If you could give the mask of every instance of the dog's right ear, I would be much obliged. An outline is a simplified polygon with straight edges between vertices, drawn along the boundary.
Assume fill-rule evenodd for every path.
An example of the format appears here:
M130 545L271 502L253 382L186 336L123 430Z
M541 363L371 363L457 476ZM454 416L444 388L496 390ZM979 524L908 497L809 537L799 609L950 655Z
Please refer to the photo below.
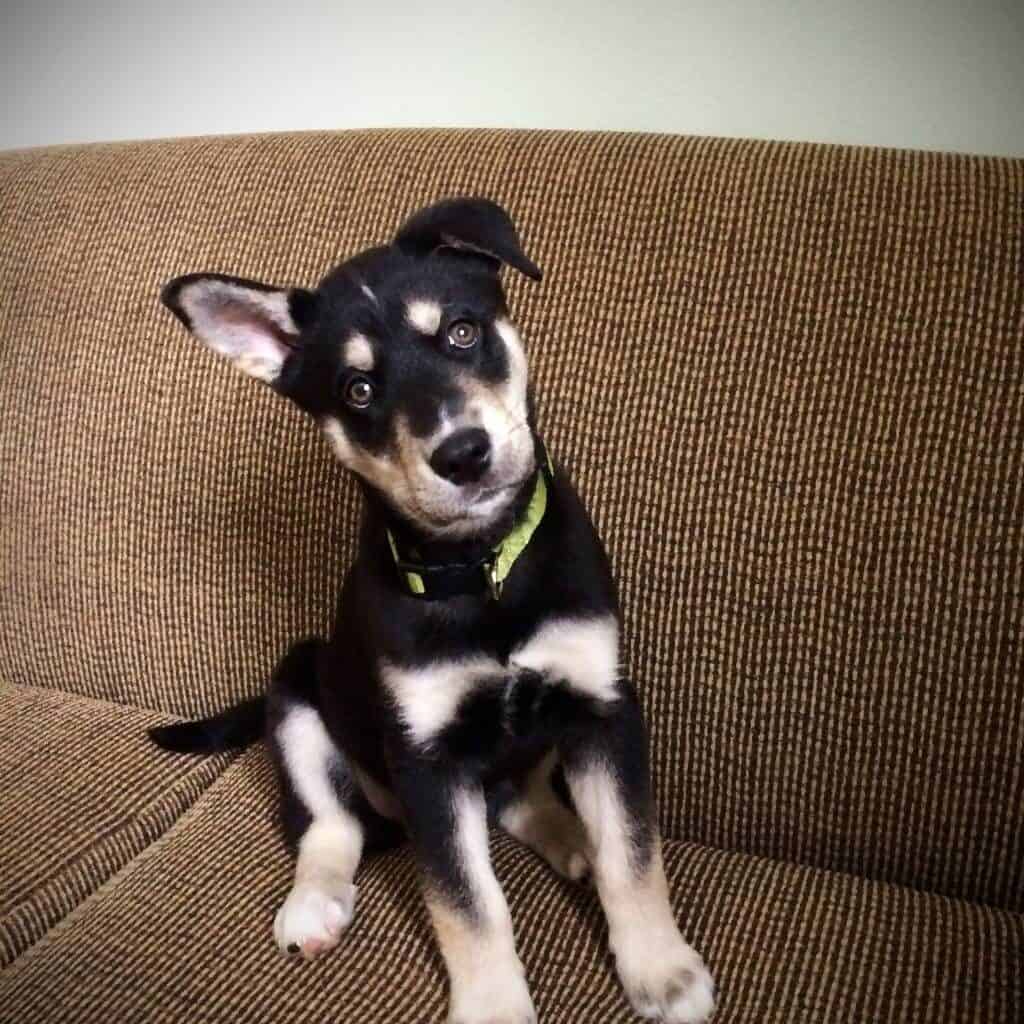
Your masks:
M494 201L480 197L459 197L440 201L417 212L400 227L393 242L401 248L423 254L444 248L476 254L492 264L495 270L504 262L533 280L542 280L541 269L524 253L517 231L508 213Z
M200 274L179 277L166 284L161 293L161 300L196 337L239 369L268 384L276 382L288 357L299 348L302 329L313 320L317 300L315 294L301 289L279 289L254 281L217 274Z

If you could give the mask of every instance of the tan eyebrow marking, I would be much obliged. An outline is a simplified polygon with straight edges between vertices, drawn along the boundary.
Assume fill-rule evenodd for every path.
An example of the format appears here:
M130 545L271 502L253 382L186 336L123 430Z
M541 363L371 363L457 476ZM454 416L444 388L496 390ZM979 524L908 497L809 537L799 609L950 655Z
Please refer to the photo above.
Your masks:
M374 357L372 345L365 336L358 332L353 334L346 340L343 350L343 357L346 364L363 371L371 371L374 367Z
M442 309L439 303L431 300L414 299L407 301L405 315L408 323L422 333L429 335L434 335L439 331L442 315Z

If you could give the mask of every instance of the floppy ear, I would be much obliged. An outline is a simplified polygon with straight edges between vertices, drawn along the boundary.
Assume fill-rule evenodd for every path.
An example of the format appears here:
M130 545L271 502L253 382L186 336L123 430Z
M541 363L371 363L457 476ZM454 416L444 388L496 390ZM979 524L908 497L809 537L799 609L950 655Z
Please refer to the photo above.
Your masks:
M196 337L241 370L266 383L272 384L277 380L285 360L298 348L302 326L310 320L316 300L314 294L300 289L278 289L254 281L217 274L201 274L184 275L169 282L161 292L161 300Z
M541 280L542 272L523 252L518 235L510 217L502 207L490 200L482 198L452 198L425 208L412 216L399 230L394 243L404 249L424 254L443 248L473 252L497 263L505 263L534 280Z

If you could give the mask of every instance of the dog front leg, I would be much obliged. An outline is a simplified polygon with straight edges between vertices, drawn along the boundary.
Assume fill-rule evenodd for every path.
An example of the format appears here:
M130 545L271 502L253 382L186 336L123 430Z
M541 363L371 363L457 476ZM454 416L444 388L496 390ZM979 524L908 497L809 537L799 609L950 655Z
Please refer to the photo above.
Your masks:
M615 699L607 703L600 714L571 730L561 748L569 789L588 836L593 877L609 926L609 943L624 990L639 1015L672 1024L698 1024L707 1020L714 1008L714 985L699 954L682 939L672 912L662 858L650 783L646 735L636 694L631 685L622 681L615 684Z
M449 1024L536 1024L536 1016L515 946L509 910L489 860L486 805L480 784L462 779L433 763L418 760L402 768L396 777L396 788L403 805L414 849L423 876L425 899L449 975L450 989Z

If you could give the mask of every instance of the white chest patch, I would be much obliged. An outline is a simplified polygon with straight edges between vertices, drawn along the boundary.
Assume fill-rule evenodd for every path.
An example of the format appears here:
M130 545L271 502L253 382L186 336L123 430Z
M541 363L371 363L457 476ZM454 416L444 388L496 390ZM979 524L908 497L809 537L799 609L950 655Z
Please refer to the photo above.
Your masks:
M400 667L384 661L381 666L381 678L414 742L426 746L454 719L459 706L475 689L504 679L517 668L529 669L596 700L610 702L617 699L618 663L618 624L613 615L588 618L561 618L547 621L523 644L514 651L507 667L488 655L479 655L412 668Z
M546 622L523 644L513 652L510 661L513 665L533 670L547 677L553 682L563 682L572 689L598 700L606 702L617 699L616 683L619 677L618 624L613 615L588 618L558 618Z
M480 655L452 661L438 662L418 668L403 668L384 662L381 667L381 677L384 685L396 703L399 714L409 731L411 737L416 744L426 745L446 726L451 722L460 703L477 687L487 682L502 678L506 671L496 660L484 655Z

